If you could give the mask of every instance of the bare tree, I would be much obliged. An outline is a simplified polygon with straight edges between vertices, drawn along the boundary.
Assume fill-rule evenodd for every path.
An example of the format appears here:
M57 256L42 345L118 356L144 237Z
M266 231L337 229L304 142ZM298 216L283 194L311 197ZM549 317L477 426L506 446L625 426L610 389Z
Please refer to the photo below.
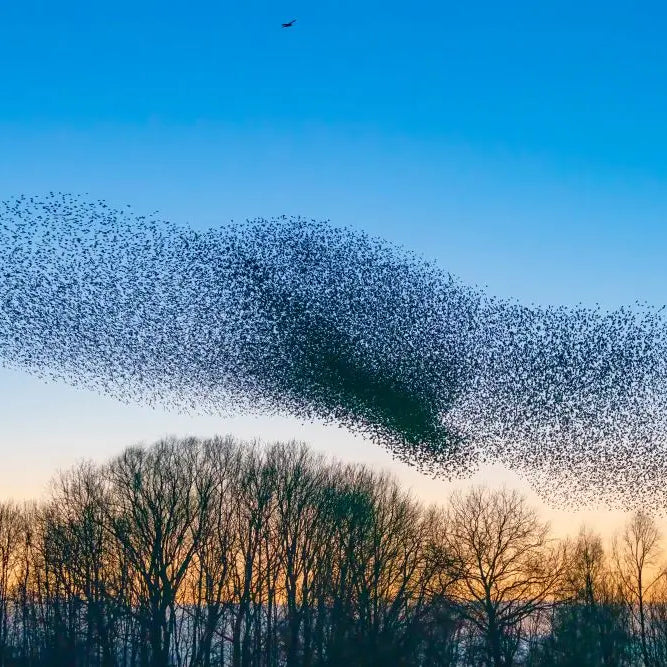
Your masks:
M583 527L574 541L567 543L568 557L563 590L558 603L553 606L549 628L544 626L531 647L531 664L566 665L603 665L607 667L619 667L627 664L631 655L631 635L629 631L629 618L623 597L619 593L617 583L610 568L600 536Z
M322 458L315 457L305 446L294 443L286 445L276 445L268 451L268 465L276 471L275 488L275 546L280 561L287 615L288 635L286 651L286 665L292 667L302 664L308 665L312 660L312 626L311 621L313 598L313 583L318 552L317 527L320 517L319 494L325 469Z
M498 667L511 664L521 636L523 621L546 607L560 590L565 561L562 549L549 538L549 525L539 520L534 510L529 508L524 498L515 491L492 491L482 488L475 488L469 492L453 494L450 501L447 541L449 551L454 558L458 581L452 592L464 616L485 639L486 662Z
M0 503L0 667L5 666L9 650L9 629L12 611L11 606L11 601L17 585L17 571L20 555L19 551L23 534L23 517L18 507L11 503Z
M150 650L150 664L154 667L167 667L170 647L176 625L175 608L177 597L205 528L209 504L214 486L212 476L204 473L200 464L200 451L195 440L179 441L163 440L148 450L130 448L107 468L110 490L106 506L109 531L125 554L132 569L131 581L135 589L136 611L145 630Z
M197 546L190 579L190 595L194 608L191 664L208 667L212 664L215 637L224 614L224 610L230 595L232 559L237 550L238 536L238 525L234 520L235 494L242 463L242 451L238 442L228 437L204 441L204 457L213 477L214 485L208 507L208 514L205 521L206 529L202 534Z
M551 539L548 526L518 493L477 488L453 495L447 508L425 508L389 476L360 466L331 463L296 442L263 446L227 438L202 439L163 440L148 448L132 447L107 464L85 463L57 476L45 501L20 508L0 503L0 666L153 667L330 667L339 665L420 667L600 665L616 667L667 663L667 578L657 569L661 540L652 518L639 512L618 537L609 559L598 536L585 530L570 544Z
M267 465L257 447L251 447L247 452L233 490L235 501L233 507L233 520L237 524L238 536L235 552L232 557L231 581L234 604L231 625L232 667L245 667L249 665L253 650L253 621L260 621L252 612L261 613L259 602L262 598L262 588L266 581L267 558L265 537L270 528L275 499L275 481L277 472L274 467Z
M613 547L617 574L621 585L629 599L638 626L642 657L645 667L649 667L652 663L647 642L647 596L655 585L664 575L664 570L654 571L661 553L660 541L661 535L652 516L643 511L638 511L629 520L615 540Z
M564 593L575 600L580 601L592 606L597 600L600 586L605 574L605 555L601 537L586 527L582 527L576 540L570 547L570 559L568 563L568 570L565 578L567 587Z
M119 621L128 612L126 579L123 575L119 555L113 548L113 542L104 523L106 496L104 478L99 467L87 462L61 474L54 480L49 508L49 550L47 556L58 582L67 595L80 601L85 607L85 618L82 622L85 638L81 653L84 660L93 660L100 651L102 667L115 665L114 643Z

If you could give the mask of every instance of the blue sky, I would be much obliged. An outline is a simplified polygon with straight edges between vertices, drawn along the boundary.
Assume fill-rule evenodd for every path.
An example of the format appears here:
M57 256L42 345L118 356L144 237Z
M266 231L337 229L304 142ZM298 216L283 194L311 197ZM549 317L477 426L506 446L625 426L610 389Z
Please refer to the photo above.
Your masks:
M663 3L539 3L247 2L243 3L43 2L25 1L0 4L0 196L56 190L87 193L199 226L214 225L232 218L296 214L362 228L422 253L466 281L525 302L619 305L637 300L666 303L667 195L667 9ZM9 435L33 442L13 416L32 410L30 381L1 373L0 390L24 402L5 417ZM70 393L51 388L60 411L75 410ZM171 428L168 415L156 415L147 433ZM62 419L57 436L65 442L72 420ZM282 30L279 23L296 17L293 29ZM113 409L102 400L90 414Z
M662 266L667 210L667 41L663 39L667 10L662 6L577 2L536 8L533 3L353 3L349 2L141 3L28 2L3 5L0 11L0 194L62 189L134 204L198 226L256 215L298 214L361 227L417 249L470 282L489 285L489 291L527 301L568 303L577 300L614 306L637 298L660 302L667 272ZM281 30L280 22L297 17L294 29Z

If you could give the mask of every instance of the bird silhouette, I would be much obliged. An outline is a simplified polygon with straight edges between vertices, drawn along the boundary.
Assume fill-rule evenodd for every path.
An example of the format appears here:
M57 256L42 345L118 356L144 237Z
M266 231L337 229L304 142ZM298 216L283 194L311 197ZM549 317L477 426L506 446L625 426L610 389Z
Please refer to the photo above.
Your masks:
M445 478L468 477L483 463L499 463L531 482L535 490L552 505L575 506L602 502L626 509L667 502L667 313L642 302L608 312L596 307L523 305L463 284L444 270L382 240L323 222L286 217L229 224L203 231L123 208L53 192L44 197L18 197L0 204L0 364L133 403L219 415L250 413L283 414L345 427L387 448L398 459Z
M281 24L282 28L288 28L293 27L294 23L295 23L296 19L291 20L291 21L284 23Z

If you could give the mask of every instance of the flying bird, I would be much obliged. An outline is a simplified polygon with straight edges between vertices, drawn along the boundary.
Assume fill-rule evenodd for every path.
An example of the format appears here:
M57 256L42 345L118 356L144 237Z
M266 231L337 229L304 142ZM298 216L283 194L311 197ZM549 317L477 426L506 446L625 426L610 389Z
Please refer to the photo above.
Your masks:
M645 303L606 312L599 307L525 305L499 298L452 278L448 272L390 243L354 230L302 218L281 218L232 223L204 231L163 220L159 214L137 216L132 210L55 192L45 197L20 196L0 204L0 368L13 368L134 403L213 415L278 414L342 426L385 447L398 459L433 475L467 479L483 464L499 464L528 480L549 505L575 507L603 502L626 510L667 500L667 315Z
M295 23L296 19L294 19L289 22L285 23L282 23L282 28L288 28L293 27L294 23Z

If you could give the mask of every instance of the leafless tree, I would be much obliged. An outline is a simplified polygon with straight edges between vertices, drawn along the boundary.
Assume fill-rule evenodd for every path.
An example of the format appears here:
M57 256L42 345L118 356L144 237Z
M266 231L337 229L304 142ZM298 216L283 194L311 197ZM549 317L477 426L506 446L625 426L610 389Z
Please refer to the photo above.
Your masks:
M643 511L638 511L630 519L614 541L614 556L616 564L616 572L622 587L628 597L638 626L642 657L645 667L650 667L652 662L647 641L647 597L655 586L664 576L664 570L653 571L661 552L660 541L661 535L652 516Z
M150 664L154 667L168 665L170 647L176 625L175 607L178 595L204 530L214 486L212 476L203 472L200 462L200 451L195 441L163 440L150 449L130 448L111 463L105 471L110 482L105 505L107 526L118 546L126 555L131 571L130 579L137 613L150 647Z
M11 503L0 503L0 667L5 666L9 650L9 634L12 610L11 605L12 599L17 583L16 579L18 570L19 548L21 542L23 530L23 518L19 508Z
M459 583L452 591L463 615L485 639L486 661L496 667L512 664L521 636L523 621L550 604L561 588L565 562L563 551L549 536L549 526L540 520L521 495L514 491L493 491L483 488L476 488L467 493L454 493L450 500L447 540L449 551L453 555Z
M298 443L259 444L226 438L198 439L164 439L149 447L131 447L107 464L84 463L56 476L46 500L23 507L0 503L0 665L83 667L333 667L342 665L420 667L599 664L608 667L664 664L667 659L667 580L658 569L661 539L653 520L645 514L636 514L617 539L609 557L600 538L586 529L571 543L553 540L548 527L519 493L478 488L452 495L448 506L424 508L390 476L361 466L330 462Z

